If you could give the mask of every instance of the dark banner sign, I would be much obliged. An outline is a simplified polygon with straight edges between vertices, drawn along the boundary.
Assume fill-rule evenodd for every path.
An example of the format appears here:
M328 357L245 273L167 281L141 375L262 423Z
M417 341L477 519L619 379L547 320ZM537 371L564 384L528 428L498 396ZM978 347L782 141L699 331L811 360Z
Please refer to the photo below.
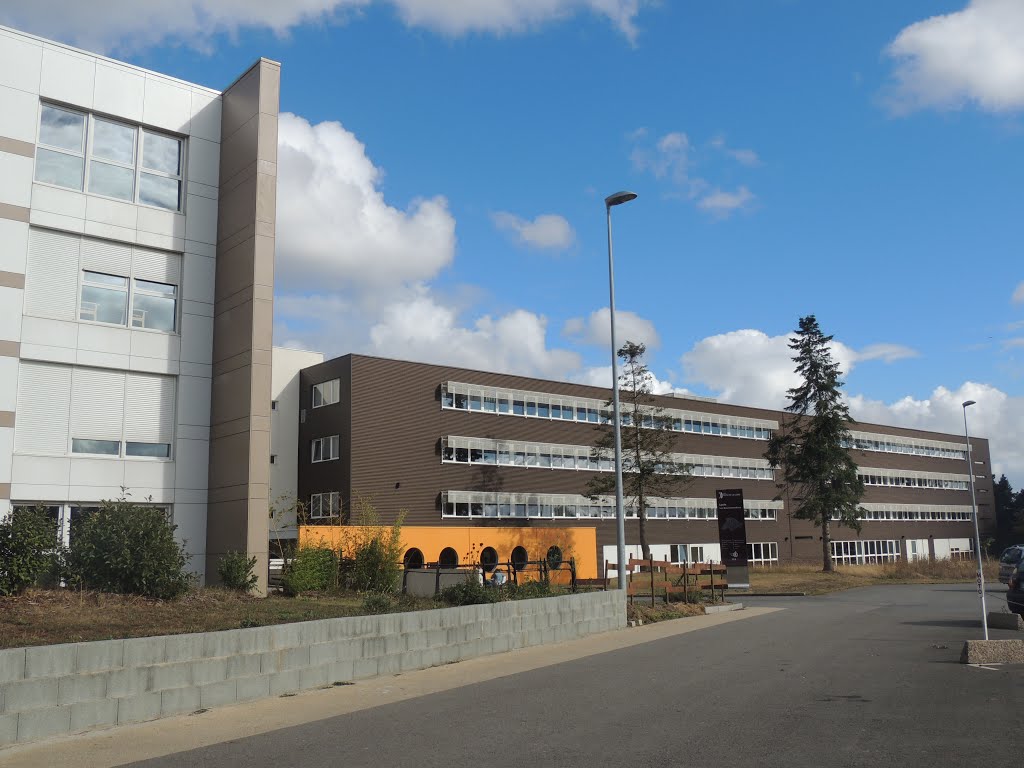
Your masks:
M717 512L722 561L727 566L747 566L747 544L742 490L716 490Z

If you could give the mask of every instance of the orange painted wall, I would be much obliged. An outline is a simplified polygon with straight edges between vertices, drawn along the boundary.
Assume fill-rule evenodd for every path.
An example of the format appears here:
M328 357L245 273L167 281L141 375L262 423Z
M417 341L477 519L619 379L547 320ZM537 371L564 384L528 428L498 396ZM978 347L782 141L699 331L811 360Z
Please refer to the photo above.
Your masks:
M497 551L500 565L508 562L515 546L524 546L531 562L544 559L550 546L558 546L562 551L564 561L575 557L578 578L591 579L598 578L596 532L595 527L554 527L548 528L448 526L406 526L401 529L403 552L414 547L422 551L426 563L436 562L443 548L452 547L458 552L460 564L479 563L480 551L489 546ZM322 544L336 550L343 546L348 534L359 529L355 526L299 526L299 541L302 546Z

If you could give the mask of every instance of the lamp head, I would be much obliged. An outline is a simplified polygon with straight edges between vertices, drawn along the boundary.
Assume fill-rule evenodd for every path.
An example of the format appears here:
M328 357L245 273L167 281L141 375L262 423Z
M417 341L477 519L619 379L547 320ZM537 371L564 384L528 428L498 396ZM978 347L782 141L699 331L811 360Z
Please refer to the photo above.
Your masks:
M605 203L607 208L629 202L637 198L637 194L629 191L620 191L605 198Z
M976 404L976 401L970 400L969 400L962 403L962 407L965 408Z

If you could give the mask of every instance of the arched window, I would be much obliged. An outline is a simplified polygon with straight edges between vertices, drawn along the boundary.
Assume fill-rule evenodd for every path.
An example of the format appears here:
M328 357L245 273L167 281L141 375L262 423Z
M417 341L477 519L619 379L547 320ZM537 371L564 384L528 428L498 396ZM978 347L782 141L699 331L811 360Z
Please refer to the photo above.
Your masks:
M416 548L410 548L405 554L403 560L404 568L409 569L418 569L423 567L424 563L424 557L422 552Z
M511 553L511 560L513 567L517 570L522 570L526 565L528 561L528 554L526 549L521 546L516 546Z
M456 550L450 547L446 547L441 552L438 559L439 566L446 568L452 568L458 566L459 559Z
M546 556L548 566L552 569L559 569L563 561L563 557L561 549L557 546L551 546L548 550Z
M480 554L480 565L485 573L491 573L496 567L498 563L498 554L494 548L488 546L483 549Z

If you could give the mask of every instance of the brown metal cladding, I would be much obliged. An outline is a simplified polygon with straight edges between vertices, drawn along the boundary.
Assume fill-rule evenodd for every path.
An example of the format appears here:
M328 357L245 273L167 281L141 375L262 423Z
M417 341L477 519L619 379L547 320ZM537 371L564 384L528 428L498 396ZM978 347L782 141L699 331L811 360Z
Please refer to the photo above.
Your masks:
M300 426L299 492L307 501L311 493L340 490L346 510L356 497L370 500L386 522L405 510L407 525L466 525L470 518L441 518L440 493L449 490L484 490L519 493L584 494L591 471L548 468L504 467L441 463L440 449L442 437L457 436L585 446L593 445L598 431L592 424L447 409L440 406L441 385L448 381L605 401L609 392L596 387L350 354L303 370L300 407L306 409L306 422ZM778 521L748 521L747 532L749 542L777 542L780 558L820 559L820 531L807 521L790 520L786 510L779 510ZM864 523L860 539L943 538L973 536L970 522L920 521L869 521ZM741 458L763 458L764 440L677 433L673 449L680 453ZM969 491L868 486L863 502L911 504L970 505ZM968 470L964 461L855 450L854 459L862 466L963 474ZM714 521L649 520L649 539L656 543L705 543L718 541ZM720 488L741 488L747 500L770 500L778 493L774 482L731 478L697 478L680 496L711 499ZM674 397L658 397L662 407L783 422L784 412ZM583 525L597 528L598 548L615 543L615 521L472 520L472 524L510 526ZM341 461L310 463L310 439L333 434L341 435ZM311 384L334 378L341 380L341 401L335 406L310 409ZM973 438L974 458L985 463L978 466L979 513L992 487L987 441ZM857 423L854 430L963 443L962 436ZM833 539L858 539L856 531L834 527ZM627 521L627 541L637 541L636 521Z

